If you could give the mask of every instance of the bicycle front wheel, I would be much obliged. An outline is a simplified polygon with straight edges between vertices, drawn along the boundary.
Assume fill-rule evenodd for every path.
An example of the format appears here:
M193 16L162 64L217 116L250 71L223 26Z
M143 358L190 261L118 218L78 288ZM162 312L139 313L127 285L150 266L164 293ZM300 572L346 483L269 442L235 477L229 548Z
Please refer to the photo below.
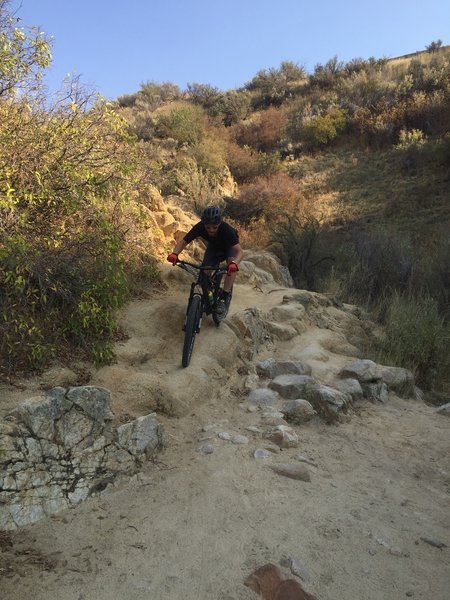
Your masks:
M192 355L195 339L199 325L202 312L201 305L202 301L199 295L193 295L186 319L185 332L182 359L182 365L184 368L188 366Z

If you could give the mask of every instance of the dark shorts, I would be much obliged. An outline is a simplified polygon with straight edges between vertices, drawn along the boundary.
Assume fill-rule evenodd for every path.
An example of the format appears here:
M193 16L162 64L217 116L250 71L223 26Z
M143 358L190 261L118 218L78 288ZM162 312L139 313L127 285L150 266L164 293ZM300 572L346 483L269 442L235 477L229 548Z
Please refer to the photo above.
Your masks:
M227 249L227 251L218 250L211 245L209 243L206 249L202 264L204 266L218 266L221 262L225 261L229 258L233 258L235 255L235 251L231 247Z

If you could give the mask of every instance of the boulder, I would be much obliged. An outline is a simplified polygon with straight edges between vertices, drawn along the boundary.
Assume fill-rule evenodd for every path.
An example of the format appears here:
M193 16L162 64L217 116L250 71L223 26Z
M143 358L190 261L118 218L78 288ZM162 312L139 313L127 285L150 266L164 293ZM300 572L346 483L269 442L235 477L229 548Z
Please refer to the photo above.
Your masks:
M368 382L362 382L361 385L363 390L364 398L368 399L371 402L380 402L384 403L388 401L389 397L389 392L388 387L384 381L378 380L380 381Z
M337 420L339 413L345 413L350 405L353 398L349 394L321 384L310 384L306 390L306 398L320 415L329 421Z
M269 387L279 393L282 398L289 399L293 399L304 398L306 390L309 385L316 383L315 379L313 377L306 375L293 375L288 374L284 375L280 375L276 377L269 383Z
M364 393L361 385L357 379L348 378L339 380L338 380L333 384L336 389L351 396L353 401L362 400Z
M293 280L287 268L282 266L280 260L273 254L267 251L257 252L251 252L245 251L245 260L254 263L257 267L270 274L275 282L286 287L293 287L294 285Z
M393 391L400 396L406 398L410 398L415 396L415 382L413 373L406 369L397 367L378 365L378 372L382 381L387 385L389 389Z
M294 361L288 360L282 361L278 361L273 358L269 358L256 364L256 368L257 372L260 376L272 379L280 375L294 374L297 375L311 375L311 367L308 365L299 361Z
M302 399L296 399L288 401L284 404L281 410L286 420L295 424L301 424L306 422L310 420L316 413L311 403L306 400Z
M248 398L248 402L253 405L263 408L272 407L276 405L278 401L278 393L274 390L266 388L258 388L251 391Z
M340 378L345 379L350 378L358 380L360 382L371 382L380 380L381 378L378 365L374 361L367 359L359 359L350 363L343 368L340 373Z

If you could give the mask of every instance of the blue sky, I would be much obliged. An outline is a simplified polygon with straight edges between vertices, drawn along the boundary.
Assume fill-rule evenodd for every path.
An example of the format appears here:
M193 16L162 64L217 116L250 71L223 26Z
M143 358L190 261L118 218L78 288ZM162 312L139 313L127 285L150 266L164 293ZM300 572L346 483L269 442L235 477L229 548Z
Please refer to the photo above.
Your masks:
M262 69L276 68L285 60L296 62L311 72L317 63L324 63L335 55L344 62L357 57L393 57L423 49L433 40L441 39L445 45L450 44L450 0L315 0L176 0L32 0L12 0L23 25L36 25L53 38L53 63L46 80L50 90L55 92L68 72L78 74L83 81L111 100L123 94L136 92L142 83L171 81L183 89L193 82L213 85L223 90L241 87Z

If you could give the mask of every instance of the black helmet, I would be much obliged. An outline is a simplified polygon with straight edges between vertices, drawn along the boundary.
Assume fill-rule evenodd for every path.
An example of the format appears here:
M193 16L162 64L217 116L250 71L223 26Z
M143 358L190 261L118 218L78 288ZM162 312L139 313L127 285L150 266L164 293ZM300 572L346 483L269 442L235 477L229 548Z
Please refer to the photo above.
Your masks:
M204 209L202 214L201 221L206 225L218 225L221 223L222 217L220 208L215 206L209 206Z

